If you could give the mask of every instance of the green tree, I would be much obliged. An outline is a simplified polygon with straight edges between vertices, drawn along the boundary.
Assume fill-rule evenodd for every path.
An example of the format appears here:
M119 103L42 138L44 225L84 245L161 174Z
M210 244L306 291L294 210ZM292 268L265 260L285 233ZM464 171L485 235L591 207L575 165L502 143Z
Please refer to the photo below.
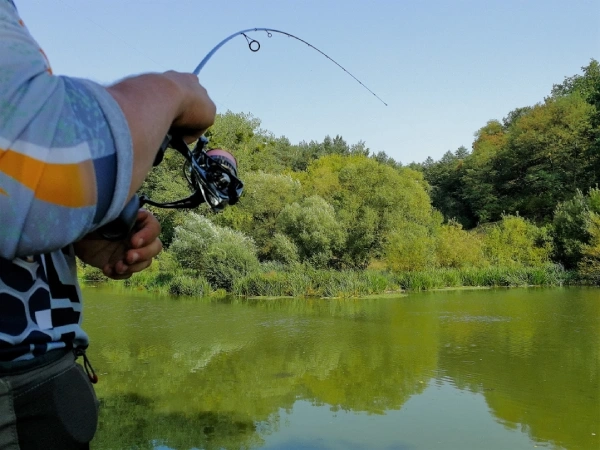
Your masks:
M432 210L429 197L426 190L427 184L421 173L407 168L396 169L364 156L351 156L329 155L313 162L309 167L307 173L295 175L302 180L304 190L318 195L334 206L338 220L347 233L347 238L344 246L339 255L339 260L343 266L359 268L365 268L373 258L381 257L384 243L390 233L406 222L412 222L425 226L431 226Z
M540 221L550 219L557 203L574 195L577 189L587 189L591 180L587 177L586 166L590 164L589 137L593 108L578 95L553 99L547 99L543 104L537 105L517 120L510 129L506 149L495 158L493 165L497 175L496 183L499 196L503 199L504 210L511 213L518 212L524 216Z
M278 171L281 167L277 159L277 155L273 150L275 139L272 134L260 128L261 121L249 113L234 113L228 110L226 113L217 115L214 125L206 132L210 148L221 148L232 153L237 160L240 173L253 170Z
M298 203L289 204L282 210L277 219L277 229L295 243L301 258L318 268L324 268L331 264L334 256L341 248L346 238L344 230L336 218L334 208L319 196L311 196Z
M586 196L579 189L573 198L564 202L559 203L554 213L553 221L554 253L554 260L561 263L568 269L576 268L582 258L584 246L590 243L592 237L589 231L590 214L596 213L600 213L600 189L596 188L591 188Z
M257 246L259 256L262 260L269 259L273 243L272 239L276 231L276 220L281 211L288 205L301 199L302 195L300 182L288 175L280 174L271 174L259 171L246 173L244 177L245 187L243 196L235 207L228 208L220 215L210 217L214 222L237 230L253 238Z
M600 286L600 213L590 212L588 217L586 230L590 236L589 243L582 245L582 258L579 264L579 273L586 281Z
M503 209L494 182L496 175L494 164L495 158L505 148L507 136L504 127L497 121L490 121L476 133L472 154L464 160L462 179L462 199L467 204L470 211L470 223L464 225L471 226L499 219Z
M435 162L429 158L423 166L423 172L427 181L431 186L430 195L433 206L441 212L447 220L454 219L469 228L475 225L473 216L469 206L463 199L464 184L463 177L465 173L464 163L470 154L465 147L461 147L453 153L449 151L445 153L439 161Z
M452 220L446 224L442 225L437 232L436 237L436 262L439 267L457 268L474 267L481 267L488 264L483 251L483 240L480 234L472 231L470 232L464 230L461 224Z
M484 253L487 259L494 265L502 267L521 266L539 266L549 262L552 251L551 239L548 228L538 227L523 217L504 215L501 221L486 229L484 235Z
M383 247L383 258L387 266L390 270L398 272L411 271L418 271L435 267L436 263L435 244L435 238L430 228L417 223L404 220L397 225L399 226L388 234Z

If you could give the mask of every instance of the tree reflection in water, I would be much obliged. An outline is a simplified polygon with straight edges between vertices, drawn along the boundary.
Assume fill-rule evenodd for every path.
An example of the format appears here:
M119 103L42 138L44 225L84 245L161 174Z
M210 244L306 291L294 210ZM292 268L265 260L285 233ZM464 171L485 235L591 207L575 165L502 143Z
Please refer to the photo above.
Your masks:
M600 423L599 372L600 336L600 303L597 289L530 289L439 292L392 299L332 300L293 299L255 300L231 299L225 303L207 299L171 299L87 289L84 293L87 303L86 327L93 341L89 353L102 381L96 386L102 402L101 423L93 448L239 449L264 447L267 437L281 432L299 401L307 402L315 408L327 407L332 415L341 412L362 413L365 422L400 409L412 397L417 396L433 383L445 383L483 396L493 417L506 428L507 437L515 428L527 433L532 442L559 447L589 449L597 448ZM323 448L335 448L335 436L323 435ZM434 433L438 423L422 423L423 434ZM382 432L394 436L396 426ZM456 414L461 414L461 403L456 404Z

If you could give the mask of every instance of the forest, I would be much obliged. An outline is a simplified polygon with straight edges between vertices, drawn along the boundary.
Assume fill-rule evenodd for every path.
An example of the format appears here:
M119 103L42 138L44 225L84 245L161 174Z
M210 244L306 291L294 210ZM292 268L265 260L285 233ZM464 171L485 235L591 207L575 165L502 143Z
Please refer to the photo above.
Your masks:
M240 202L215 215L206 205L195 210L152 210L161 222L164 250L150 268L126 281L126 286L179 295L312 296L347 297L446 287L600 284L600 85L600 64L594 58L578 74L564 78L540 103L511 110L502 120L492 119L475 132L471 150L464 147L445 153L441 159L407 164L396 161L384 152L373 153L363 141L350 145L340 136L295 144L262 128L260 120L249 113L222 113L207 134L210 148L228 149L238 160L239 177L246 183ZM164 162L155 168L140 191L157 201L169 201L190 194L182 170L182 159L174 152L167 152ZM105 280L99 272L82 264L81 277L90 283Z

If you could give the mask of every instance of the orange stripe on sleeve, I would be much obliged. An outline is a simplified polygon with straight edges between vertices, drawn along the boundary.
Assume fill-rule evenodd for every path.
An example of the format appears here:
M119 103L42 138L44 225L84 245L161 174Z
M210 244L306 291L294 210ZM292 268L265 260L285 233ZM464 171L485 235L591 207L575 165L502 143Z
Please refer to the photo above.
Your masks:
M40 53L42 54L45 60L47 68L46 69L47 72L52 75L53 74L49 60L42 48L39 48Z
M19 182L24 186L34 191L36 199L61 206L74 208L96 205L96 192L95 173L92 160L88 160L75 164L49 164L19 153L9 150L0 150L0 171Z

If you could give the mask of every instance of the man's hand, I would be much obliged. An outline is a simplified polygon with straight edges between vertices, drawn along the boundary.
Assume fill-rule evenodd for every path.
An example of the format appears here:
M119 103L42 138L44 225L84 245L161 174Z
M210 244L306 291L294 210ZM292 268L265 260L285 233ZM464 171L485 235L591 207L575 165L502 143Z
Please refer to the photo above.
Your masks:
M123 80L107 88L108 93L113 97L120 107L127 121L130 130L133 147L133 169L129 193L131 197L140 187L152 168L157 152L167 133L173 133L184 138L189 144L201 136L215 122L216 107L204 87L200 85L198 77L193 74L169 71L162 74L145 74Z
M105 276L115 279L128 279L132 274L143 270L150 266L154 257L162 250L162 243L158 237L161 229L158 220L148 211L140 208L134 228L130 237L124 240L115 242L102 239L95 233L91 233L78 242L74 244L76 256L86 263L102 270Z

